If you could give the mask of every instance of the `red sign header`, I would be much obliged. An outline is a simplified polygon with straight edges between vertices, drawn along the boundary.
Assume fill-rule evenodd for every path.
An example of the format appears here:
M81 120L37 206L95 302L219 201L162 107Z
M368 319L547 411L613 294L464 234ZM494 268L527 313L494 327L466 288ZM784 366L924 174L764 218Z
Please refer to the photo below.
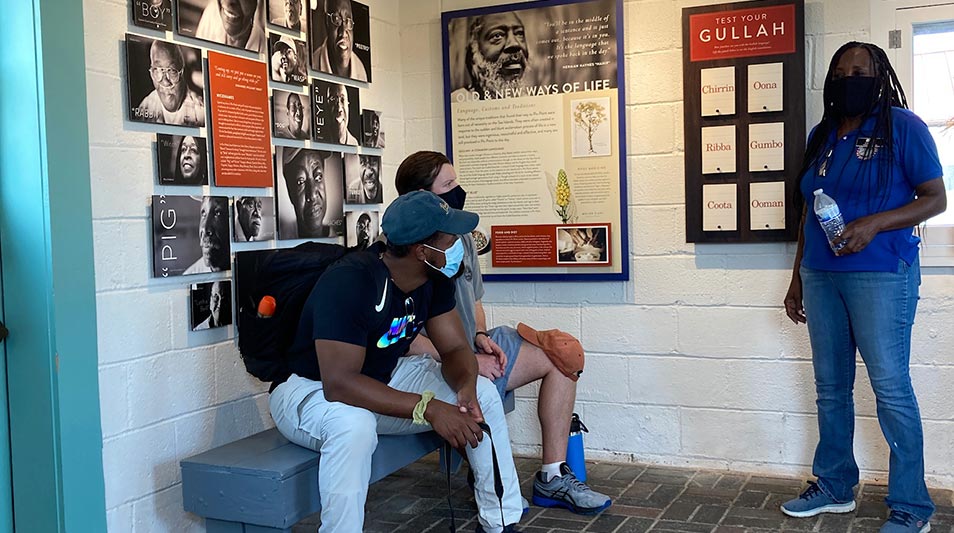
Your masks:
M689 16L690 43L690 61L699 61L795 53L795 4L784 5L728 11L717 11Z

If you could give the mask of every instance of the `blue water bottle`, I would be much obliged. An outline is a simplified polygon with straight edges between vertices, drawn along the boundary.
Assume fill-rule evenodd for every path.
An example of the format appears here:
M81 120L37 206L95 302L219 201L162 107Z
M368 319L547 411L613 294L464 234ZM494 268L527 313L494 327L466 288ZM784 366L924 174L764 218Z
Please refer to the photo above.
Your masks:
M583 432L588 432L588 430L581 420L577 413L573 413L571 421L567 446L566 462L575 475L581 482L585 482L587 477L584 453Z

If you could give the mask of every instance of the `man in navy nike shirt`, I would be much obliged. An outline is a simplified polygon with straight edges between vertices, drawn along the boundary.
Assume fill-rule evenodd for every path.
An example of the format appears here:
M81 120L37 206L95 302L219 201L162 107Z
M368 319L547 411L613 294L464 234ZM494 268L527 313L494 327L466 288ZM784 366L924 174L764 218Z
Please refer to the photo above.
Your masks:
M476 228L477 214L454 209L431 192L420 191L397 198L384 213L381 226L388 242L374 244L365 251L350 253L326 270L308 297L289 356L292 375L270 394L270 411L280 432L293 442L321 452L320 495L322 511L320 533L363 531L364 508L371 472L371 459L379 434L407 434L434 430L457 449L464 449L476 474L475 497L479 511L477 532L510 532L522 514L521 497L500 396L491 381L477 374L477 364L456 309L453 280L464 255L460 236ZM443 358L440 364L427 355L405 356L411 343L424 326ZM494 492L492 447L495 447L504 494L501 502ZM485 438L479 422L487 423L494 439Z

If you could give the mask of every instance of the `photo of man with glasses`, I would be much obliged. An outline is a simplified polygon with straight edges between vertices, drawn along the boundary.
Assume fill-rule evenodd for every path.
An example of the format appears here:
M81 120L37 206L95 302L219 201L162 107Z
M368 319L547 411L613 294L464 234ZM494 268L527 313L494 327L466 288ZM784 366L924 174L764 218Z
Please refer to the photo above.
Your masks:
M311 33L309 41L313 48L311 54L311 65L313 69L344 78L367 82L371 82L370 63L370 19L368 6L349 0L317 0L315 9L311 10Z
M204 127L206 123L204 97L204 76L202 70L201 55L198 49L128 34L126 35L129 119L134 121L200 127Z

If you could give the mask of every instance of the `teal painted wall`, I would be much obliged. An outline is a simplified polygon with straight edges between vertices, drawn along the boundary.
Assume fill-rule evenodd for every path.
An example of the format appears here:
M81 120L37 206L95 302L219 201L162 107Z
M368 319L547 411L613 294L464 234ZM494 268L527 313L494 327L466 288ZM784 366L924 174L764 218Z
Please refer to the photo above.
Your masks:
M82 2L71 0L20 0L5 3L0 21L0 73L0 240L3 246L3 296L10 335L7 346L12 465L15 516L25 517L19 531L102 531L106 529L99 405L88 138Z

